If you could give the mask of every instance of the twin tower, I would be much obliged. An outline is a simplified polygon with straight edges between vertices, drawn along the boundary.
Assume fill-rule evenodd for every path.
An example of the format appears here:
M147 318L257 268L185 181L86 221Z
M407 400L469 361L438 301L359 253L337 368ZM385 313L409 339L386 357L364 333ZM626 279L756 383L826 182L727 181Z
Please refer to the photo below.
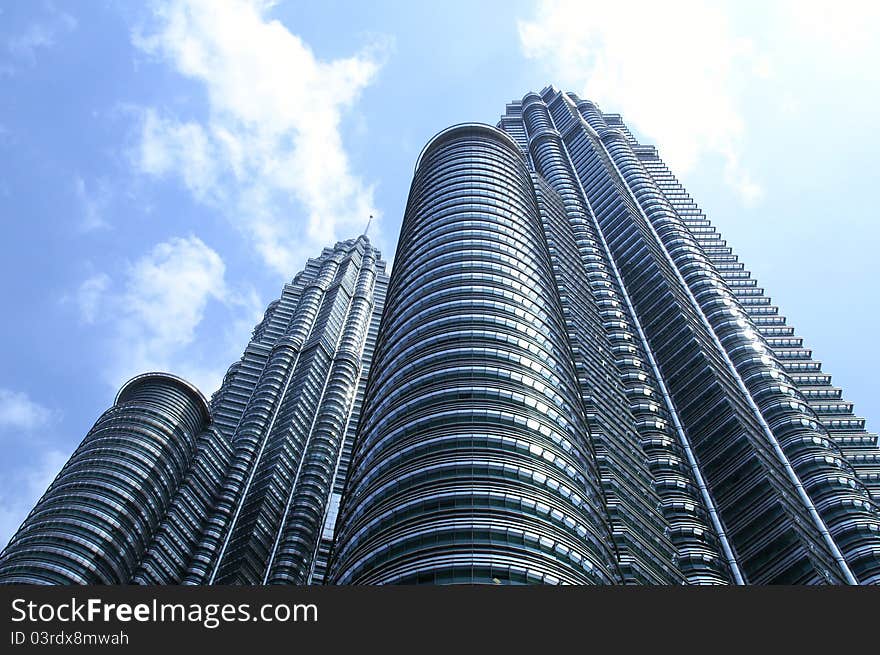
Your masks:
M880 584L880 453L876 440L775 306L650 146L639 145L617 114L602 113L593 103L549 87L509 105L497 128L479 124L458 125L435 135L418 159L390 280L380 254L364 235L328 248L282 289L210 402L184 379L153 372L129 380L71 457L0 556L0 583L256 584L523 583L578 584Z

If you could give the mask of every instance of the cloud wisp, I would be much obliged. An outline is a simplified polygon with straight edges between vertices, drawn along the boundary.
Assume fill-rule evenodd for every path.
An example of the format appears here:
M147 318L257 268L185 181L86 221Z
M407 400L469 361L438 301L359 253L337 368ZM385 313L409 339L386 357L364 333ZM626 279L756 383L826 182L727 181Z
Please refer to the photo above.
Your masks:
M0 480L0 550L4 547L65 464L69 455L57 449L50 449L41 452L37 457L36 461L23 465L16 466L11 473Z
M5 388L0 388L0 429L5 430L30 431L45 427L56 419L55 412L32 400L26 393Z
M17 75L22 65L33 67L36 63L38 51L54 47L60 36L73 31L77 28L78 22L73 16L50 5L45 5L44 10L45 16L40 20L29 24L20 32L6 38L3 43L7 61L0 61L0 74L9 76Z
M83 231L88 231L110 227L104 215L110 203L112 195L110 183L107 178L99 178L92 184L87 184L83 177L75 176L73 183L73 188L75 196L81 207L82 217L78 227Z
M746 205L759 200L763 191L741 161L746 127L743 118L741 92L748 83L771 76L768 60L759 53L753 42L737 34L723 6L696 0L668 3L645 2L627 3L586 2L579 0L541 0L534 17L517 23L524 56L542 62L559 83L598 103L606 111L619 111L632 126L656 143L673 170L685 174L708 156L721 157L725 179Z
M152 24L133 33L134 46L198 83L207 98L207 117L202 120L182 120L161 106L142 109L138 143L132 156L137 169L148 176L178 178L197 200L220 208L234 224L243 231L268 267L288 278L307 255L335 238L347 238L362 228L370 214L379 217L371 187L353 171L341 135L342 119L380 70L385 51L379 43L347 58L323 62L299 36L268 16L269 4L236 0L219 4L202 0L176 0L155 9Z
M0 477L0 549L4 546L63 465L67 458L65 453L55 447L46 447L52 440L51 436L60 422L61 414L58 410L47 407L31 398L27 393L7 388L0 388L0 443L13 464Z
M121 284L115 284L104 272L93 275L80 284L75 297L83 322L104 325L109 331L107 364L104 373L108 383L115 388L132 376L151 370L169 371L187 378L209 395L218 387L226 370L213 365L214 360L222 359L212 355L208 365L191 346L196 342L197 331L211 303L232 316L226 320L228 347L222 346L224 352L241 352L248 328L258 315L259 302L255 292L232 289L225 281L225 263L218 254L197 237L174 237L158 244L129 267Z

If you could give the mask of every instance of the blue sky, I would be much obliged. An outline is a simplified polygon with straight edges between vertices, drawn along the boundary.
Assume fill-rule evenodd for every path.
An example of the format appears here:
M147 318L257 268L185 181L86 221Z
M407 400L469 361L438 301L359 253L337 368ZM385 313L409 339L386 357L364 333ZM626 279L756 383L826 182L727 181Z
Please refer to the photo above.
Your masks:
M391 257L416 156L432 134L457 121L496 122L506 102L551 83L597 101L605 111L618 111L643 140L654 144L846 393L874 429L880 406L871 377L880 364L876 344L878 230L873 192L880 181L880 135L875 125L880 86L877 6L862 2L681 3L535 2L313 2L177 1L152 3L8 1L0 3L0 295L4 302L0 333L0 542L5 542L126 378L151 368L183 374L210 395L230 363L238 358L261 311L308 257L335 240L359 234L371 213L377 217L370 234Z

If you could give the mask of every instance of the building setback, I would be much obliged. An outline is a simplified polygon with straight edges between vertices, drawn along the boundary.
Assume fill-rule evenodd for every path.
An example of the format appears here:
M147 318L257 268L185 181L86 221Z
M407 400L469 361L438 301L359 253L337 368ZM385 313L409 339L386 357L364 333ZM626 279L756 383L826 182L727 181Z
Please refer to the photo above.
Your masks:
M0 583L205 584L320 583L333 534L335 511L344 480L387 282L384 260L364 235L326 249L286 286L280 298L269 305L241 359L230 367L221 386L209 404L191 384L163 372L137 376L122 388L113 407L100 418L0 556Z
M802 343L656 154L636 141L617 114L604 114L592 103L550 87L510 104L496 128L468 123L441 132L427 145L416 166L369 386L340 519L331 572L333 582L584 582L744 584L880 584L880 455L876 441ZM614 563L595 544L604 532ZM605 512L590 513L597 492Z
M509 104L498 125L464 124L442 131L427 144L416 165L390 281L380 255L364 235L326 249L287 285L257 326L241 360L233 364L209 404L194 386L172 375L148 372L122 387L113 407L102 415L0 556L0 582L46 583L237 584L547 583L552 584L880 584L880 452L878 442L796 334L651 146L640 145L617 114L603 113L594 103L549 87Z
M198 478L202 467L194 466L195 453L201 449L221 459L228 456L228 443L211 427L208 403L197 389L182 379L161 372L137 376L121 388L112 407L100 417L0 555L0 582L9 583L52 584L110 584L130 582L166 518L178 502L175 494L188 478ZM210 486L213 480L198 480Z

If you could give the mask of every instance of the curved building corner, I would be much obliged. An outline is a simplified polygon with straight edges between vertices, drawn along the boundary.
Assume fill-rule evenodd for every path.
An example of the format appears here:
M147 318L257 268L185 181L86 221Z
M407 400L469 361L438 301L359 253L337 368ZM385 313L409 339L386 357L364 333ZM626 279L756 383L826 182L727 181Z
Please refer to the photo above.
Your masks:
M192 384L172 374L153 372L134 377L122 386L112 407L102 414L0 555L0 583L51 584L121 584L129 581L192 460L197 435L210 423L210 409L204 397Z

